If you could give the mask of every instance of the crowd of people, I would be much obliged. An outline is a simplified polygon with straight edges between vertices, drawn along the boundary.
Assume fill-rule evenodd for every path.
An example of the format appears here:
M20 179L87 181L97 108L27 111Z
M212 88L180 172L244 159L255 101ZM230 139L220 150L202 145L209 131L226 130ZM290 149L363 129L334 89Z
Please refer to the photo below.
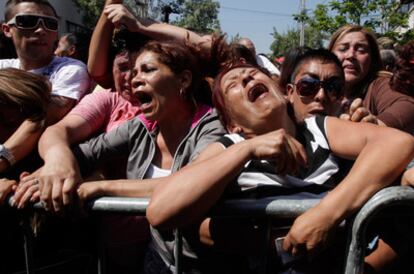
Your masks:
M66 34L58 39L58 15L48 0L8 0L5 7L0 66L0 201L3 221L0 232L0 273L16 273L24 268L20 228L21 219L31 218L37 270L53 273L94 273L95 246L99 245L105 255L106 273L173 273L176 260L176 227L182 234L183 259L182 266L184 273L259 273L265 269L270 273L342 273L346 239L341 223L354 214L378 191L390 185L414 185L414 168L408 168L414 157L414 40L395 49L383 45L370 30L356 25L344 25L333 34L327 49L296 48L284 53L283 64L277 66L265 55L257 54L252 41L246 37L229 43L224 35L200 35L187 29L134 16L123 4L123 0L107 0L86 49L87 34ZM272 220L270 234L267 218L211 217L209 211L224 198L268 199L319 199L317 205L293 220ZM393 273L399 259L412 250L410 233L397 234L393 231L408 231L412 226L409 221L377 222L367 235L371 242L365 261L365 273ZM86 202L103 196L148 197L150 201L145 217L109 214L89 214L83 210ZM41 213L24 210L39 202L44 209ZM271 260L260 259L266 253ZM286 263L281 253L290 258Z

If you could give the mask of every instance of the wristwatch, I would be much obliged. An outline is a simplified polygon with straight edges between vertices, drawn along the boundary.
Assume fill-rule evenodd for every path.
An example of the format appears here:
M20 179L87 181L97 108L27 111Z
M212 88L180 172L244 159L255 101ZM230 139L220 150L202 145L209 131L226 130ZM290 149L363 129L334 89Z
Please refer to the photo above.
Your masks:
M10 166L14 165L16 161L14 157L9 151L3 144L0 144L0 158L3 158L8 161L8 162Z

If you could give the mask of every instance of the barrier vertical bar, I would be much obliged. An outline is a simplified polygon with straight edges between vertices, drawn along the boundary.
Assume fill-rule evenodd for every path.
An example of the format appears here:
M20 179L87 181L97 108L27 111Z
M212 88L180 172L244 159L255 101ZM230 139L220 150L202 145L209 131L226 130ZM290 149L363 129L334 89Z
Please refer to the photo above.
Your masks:
M177 274L181 274L182 272L182 255L183 257L182 250L182 234L180 230L179 229L175 229L174 231L175 237L174 255L175 263L175 269L174 273Z
M27 218L23 218L22 224L22 228L24 241L24 249L25 261L26 273L29 274L34 274L34 269L33 250L32 246L33 240L33 236L30 225L28 222L30 220Z

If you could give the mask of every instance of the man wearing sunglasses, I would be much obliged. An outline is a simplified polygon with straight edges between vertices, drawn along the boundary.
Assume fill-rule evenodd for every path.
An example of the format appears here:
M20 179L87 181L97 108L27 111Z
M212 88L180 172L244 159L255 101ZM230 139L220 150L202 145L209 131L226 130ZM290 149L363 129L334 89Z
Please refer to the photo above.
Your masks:
M58 18L55 9L47 0L7 0L5 7L5 19L2 28L5 35L13 41L18 59L6 59L0 60L0 68L13 67L43 75L49 79L52 85L52 99L48 109L48 124L55 123L63 117L89 89L90 81L86 66L80 61L68 58L56 57L54 51L58 35ZM0 152L0 173L10 167L13 163L8 162L2 154L12 155L15 161L22 159L30 153L36 145L41 132L39 126L33 123L23 123L19 129L20 135L14 135L2 145Z
M335 116L341 109L341 101L343 97L344 85L344 75L337 57L325 49L295 49L287 57L282 68L282 74L281 79L286 78L285 73L289 73L290 78L286 86L286 92L289 100L293 108L297 122L301 123L306 118L312 115L318 114Z

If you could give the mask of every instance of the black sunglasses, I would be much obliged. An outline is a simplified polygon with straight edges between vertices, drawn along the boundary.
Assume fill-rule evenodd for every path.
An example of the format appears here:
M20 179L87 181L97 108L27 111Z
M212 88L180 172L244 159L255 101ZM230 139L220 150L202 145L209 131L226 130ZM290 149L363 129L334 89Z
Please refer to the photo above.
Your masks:
M58 29L58 21L56 17L42 15L28 14L20 13L15 15L12 19L7 22L7 25L15 25L17 28L22 29L36 29L40 23L41 22L46 30L56 32Z
M327 95L332 98L340 98L343 94L344 82L337 78L332 78L325 81L322 81L316 78L310 77L306 77L301 79L295 84L297 92L299 96L308 97L313 97L318 93L321 88L323 88Z

